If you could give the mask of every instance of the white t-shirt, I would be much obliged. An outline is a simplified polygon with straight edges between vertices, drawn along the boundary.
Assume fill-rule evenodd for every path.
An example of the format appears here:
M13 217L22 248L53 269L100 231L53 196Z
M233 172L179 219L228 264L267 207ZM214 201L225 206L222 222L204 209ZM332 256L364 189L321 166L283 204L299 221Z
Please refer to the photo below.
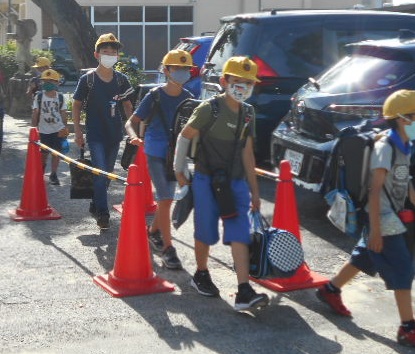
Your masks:
M66 110L67 108L64 96L63 99L63 103L61 109L60 106L58 93L56 93L55 97L48 97L44 91L42 91L41 107L38 106L38 98L39 92L35 97L33 101L33 109L40 109L40 115L38 127L40 133L45 134L49 134L57 132L65 127L60 112L62 110Z

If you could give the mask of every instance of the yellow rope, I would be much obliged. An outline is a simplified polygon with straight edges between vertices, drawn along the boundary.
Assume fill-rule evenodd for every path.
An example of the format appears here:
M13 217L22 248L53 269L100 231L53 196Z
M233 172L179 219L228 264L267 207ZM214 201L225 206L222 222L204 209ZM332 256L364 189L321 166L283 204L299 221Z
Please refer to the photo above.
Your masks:
M82 163L71 158L70 158L63 154L38 141L31 141L40 147L41 149L46 150L50 152L55 156L59 156L63 161L69 164L72 164L81 169L89 171L93 174L98 176L99 175L103 176L111 180L117 180L121 182L126 183L127 179L123 177L117 175L113 173L106 172Z

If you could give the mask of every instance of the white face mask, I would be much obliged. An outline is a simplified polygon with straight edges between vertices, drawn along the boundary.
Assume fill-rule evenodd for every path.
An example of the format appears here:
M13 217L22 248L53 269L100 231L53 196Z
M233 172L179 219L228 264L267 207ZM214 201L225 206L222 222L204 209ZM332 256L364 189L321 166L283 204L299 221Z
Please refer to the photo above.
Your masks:
M404 128L407 135L411 141L414 140L415 140L415 124L413 123L409 124L411 125L405 125Z
M116 64L118 60L118 56L117 55L113 56L114 55L108 55L102 54L100 57L100 63L106 68L111 68Z
M243 102L249 98L252 94L253 89L253 85L249 85L245 83L235 83L228 85L228 86L226 90L227 93L234 99L239 102Z

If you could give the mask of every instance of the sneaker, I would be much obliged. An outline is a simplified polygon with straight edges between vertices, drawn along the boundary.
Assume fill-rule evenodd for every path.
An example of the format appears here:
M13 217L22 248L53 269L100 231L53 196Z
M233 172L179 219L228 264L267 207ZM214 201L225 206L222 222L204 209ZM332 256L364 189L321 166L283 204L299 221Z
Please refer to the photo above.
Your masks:
M191 280L191 286L195 288L199 294L206 296L214 297L219 296L219 290L212 281L208 270L204 270L206 271L196 271L196 272Z
M249 284L249 287L246 287L243 291L236 294L235 304L234 309L237 311L250 311L258 309L267 306L269 302L269 299L267 295L263 293L257 294L253 288Z
M400 326L397 335L397 340L399 344L406 346L410 346L415 347L415 330L413 329L409 331L405 331L402 326Z
M327 286L322 286L316 291L316 295L319 300L329 305L337 314L348 317L352 317L352 315L350 311L346 308L342 301L341 294L340 292L329 292L326 287Z
M49 183L52 185L60 185L60 182L58 178L56 173L51 173L49 177Z
M154 251L159 253L163 251L164 245L164 244L160 230L156 230L155 232L151 233L148 230L148 237L150 245L153 250Z
M109 213L102 212L104 213L98 213L97 218L97 224L99 228L103 230L108 229L109 229L110 224L109 220L110 218Z
M171 269L182 269L182 265L177 255L176 250L173 246L169 246L166 250L164 250L161 257L162 261L162 262L166 268Z

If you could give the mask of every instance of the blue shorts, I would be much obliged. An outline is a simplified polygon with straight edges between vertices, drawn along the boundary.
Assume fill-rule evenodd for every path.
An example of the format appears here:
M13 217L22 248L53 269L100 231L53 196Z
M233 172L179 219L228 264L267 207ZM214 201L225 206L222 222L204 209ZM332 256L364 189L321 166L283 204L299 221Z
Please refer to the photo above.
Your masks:
M219 241L219 230L218 226L219 216L219 209L211 187L211 177L200 173L196 172L193 179L192 186L194 197L194 209L195 239L209 245L213 245ZM250 227L248 213L250 206L250 197L249 188L246 180L242 179L232 180L231 187L235 198L235 202L238 213L236 217L223 220L223 241L226 245L232 242L238 242L246 244L250 244L251 240L249 231Z
M383 249L381 253L376 253L372 251L368 251L379 274L384 281L387 289L390 290L410 290L412 287L412 283L414 275L414 270L412 260L412 255L407 246L405 239L405 234L398 234L400 235L387 236L383 237Z
M162 158L146 155L149 171L156 193L155 197L157 201L164 200L173 200L177 182L173 181L168 181L166 174L166 160Z
M58 137L58 133L54 133L46 134L40 133L40 142L44 144L56 151L61 152L62 148L62 144L63 138ZM49 153L49 151L45 150L42 149L42 153Z

